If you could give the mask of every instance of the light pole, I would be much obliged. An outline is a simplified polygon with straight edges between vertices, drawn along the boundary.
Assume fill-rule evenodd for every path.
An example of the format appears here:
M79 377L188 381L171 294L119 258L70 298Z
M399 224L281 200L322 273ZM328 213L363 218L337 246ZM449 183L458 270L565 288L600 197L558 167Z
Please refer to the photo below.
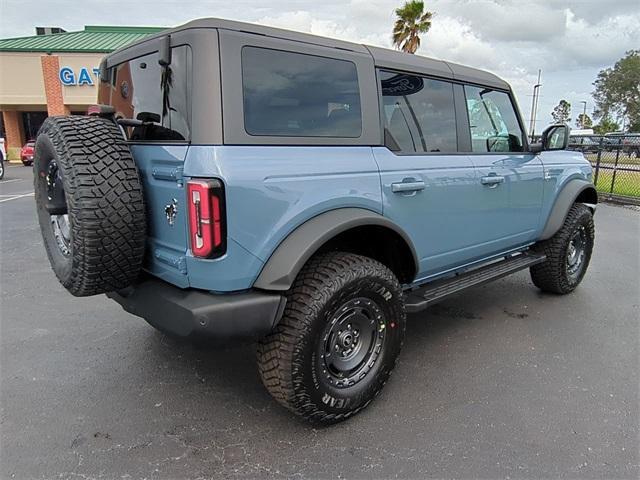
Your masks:
M581 128L584 129L585 127L586 118L586 114L587 102L585 101L581 101L578 103L582 103L584 105L583 114L581 122Z
M533 142L535 134L535 126L537 113L538 101L539 89L541 86L540 80L541 78L541 71L539 68L538 75L538 79L536 83L533 88L533 93L531 113L530 122L530 129L531 141Z

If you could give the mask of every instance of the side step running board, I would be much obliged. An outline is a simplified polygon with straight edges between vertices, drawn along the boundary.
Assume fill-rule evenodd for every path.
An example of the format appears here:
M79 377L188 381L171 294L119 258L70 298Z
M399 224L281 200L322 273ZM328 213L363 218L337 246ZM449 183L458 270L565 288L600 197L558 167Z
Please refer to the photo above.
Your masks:
M405 294L405 300L406 312L411 313L421 311L430 305L470 287L477 286L500 278L540 263L546 259L545 255L535 254L529 252L507 258L451 277L429 283Z

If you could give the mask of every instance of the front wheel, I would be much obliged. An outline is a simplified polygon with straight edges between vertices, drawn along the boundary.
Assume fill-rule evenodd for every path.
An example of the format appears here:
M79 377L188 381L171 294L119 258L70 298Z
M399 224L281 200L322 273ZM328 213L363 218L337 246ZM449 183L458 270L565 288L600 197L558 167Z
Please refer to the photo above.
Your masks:
M334 252L313 257L300 273L287 297L287 304L282 318L272 333L258 345L258 365L263 384L277 401L295 413L314 423L329 424L344 420L357 413L369 404L380 392L394 367L404 339L405 313L401 287L397 279L389 269L373 259L348 253Z
M588 268L594 244L595 232L592 212L584 204L576 203L571 208L560 230L550 239L540 242L533 247L533 250L546 254L547 259L543 262L530 268L531 277L534 284L543 291L559 294L566 294L572 292L581 282Z

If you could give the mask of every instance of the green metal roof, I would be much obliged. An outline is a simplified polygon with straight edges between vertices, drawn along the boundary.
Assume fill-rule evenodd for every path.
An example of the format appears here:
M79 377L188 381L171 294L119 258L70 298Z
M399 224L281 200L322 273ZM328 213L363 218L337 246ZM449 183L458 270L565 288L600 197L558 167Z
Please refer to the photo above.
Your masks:
M80 31L15 38L0 39L0 51L11 52L54 52L67 53L71 52L80 53L108 53L128 44L142 39L147 36L157 33L166 29L162 27L144 27L96 26L85 26L84 30Z

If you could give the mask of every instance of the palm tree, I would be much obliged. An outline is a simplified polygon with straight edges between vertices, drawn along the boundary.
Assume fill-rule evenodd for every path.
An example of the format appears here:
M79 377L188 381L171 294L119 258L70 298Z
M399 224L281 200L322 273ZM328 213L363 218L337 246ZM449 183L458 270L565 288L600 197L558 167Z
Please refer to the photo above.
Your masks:
M395 23L392 36L393 44L399 49L405 52L414 54L420 45L420 39L419 34L428 32L431 27L432 12L424 12L424 1L412 0L405 3L403 7L396 9L395 12L398 18Z

